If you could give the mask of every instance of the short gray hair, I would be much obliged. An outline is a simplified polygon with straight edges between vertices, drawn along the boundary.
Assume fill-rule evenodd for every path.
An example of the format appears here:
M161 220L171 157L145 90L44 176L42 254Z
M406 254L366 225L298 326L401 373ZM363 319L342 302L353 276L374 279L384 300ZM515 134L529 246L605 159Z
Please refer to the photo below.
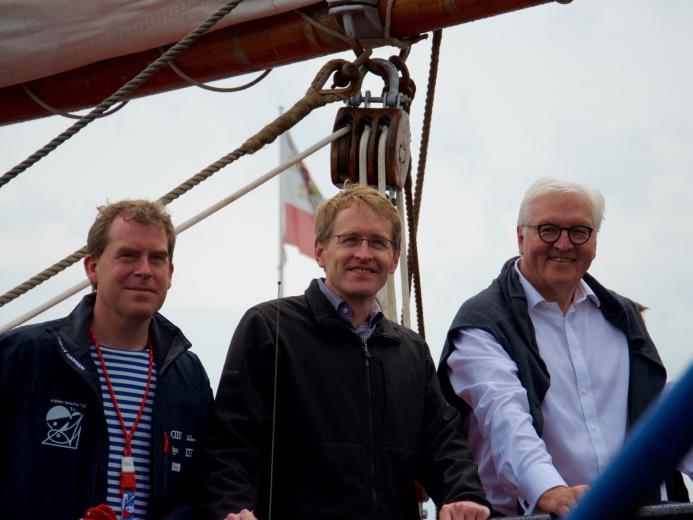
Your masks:
M600 191L593 187L575 182L566 181L550 177L542 177L533 183L527 190L521 203L519 211L517 225L518 227L529 223L531 218L531 206L536 199L544 195L555 193L574 193L584 197L590 202L592 209L592 220L595 231L599 231L604 218L605 200Z

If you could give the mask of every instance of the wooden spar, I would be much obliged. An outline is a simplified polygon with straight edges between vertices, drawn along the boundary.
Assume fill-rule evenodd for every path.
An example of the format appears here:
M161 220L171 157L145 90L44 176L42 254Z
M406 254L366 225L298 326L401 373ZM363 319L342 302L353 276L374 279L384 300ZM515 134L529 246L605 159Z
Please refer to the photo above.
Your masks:
M176 59L176 64L189 76L205 82L288 64L349 49L346 43L315 28L294 11L267 18L243 23L206 34ZM25 84L44 102L60 111L73 111L94 106L102 101L142 70L161 54L157 48L137 53L113 58L32 81ZM394 37L404 37L546 3L552 0L397 0L392 8L391 33ZM0 125L29 120L51 115L28 96L20 84L0 88ZM163 69L132 93L132 98L190 86L168 67ZM329 17L326 3L320 3L302 10L305 14L338 31L337 22ZM382 19L384 19L387 0L378 0Z

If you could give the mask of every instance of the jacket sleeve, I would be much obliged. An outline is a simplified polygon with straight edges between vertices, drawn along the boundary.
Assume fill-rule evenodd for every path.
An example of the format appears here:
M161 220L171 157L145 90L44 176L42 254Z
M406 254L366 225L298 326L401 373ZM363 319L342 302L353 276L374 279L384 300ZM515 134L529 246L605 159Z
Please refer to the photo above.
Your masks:
M417 477L437 506L459 501L470 500L490 507L481 486L476 465L469 450L465 439L460 430L461 423L458 412L446 402L441 392L434 365L427 346L425 346L425 366L426 374L425 399L422 438L419 453Z
M16 393L12 391L10 383L10 378L13 371L13 366L11 362L11 346L7 335L0 335L0 468L5 468L9 465L7 459L9 448L8 432L11 419L14 413L11 409L9 396L14 395L17 400ZM0 480L5 476L0 473Z
M205 449L201 512L204 517L218 519L229 513L236 513L245 508L252 510L257 507L259 484L270 446L274 355L274 336L269 324L260 311L254 308L248 311L239 324L230 344L218 389Z

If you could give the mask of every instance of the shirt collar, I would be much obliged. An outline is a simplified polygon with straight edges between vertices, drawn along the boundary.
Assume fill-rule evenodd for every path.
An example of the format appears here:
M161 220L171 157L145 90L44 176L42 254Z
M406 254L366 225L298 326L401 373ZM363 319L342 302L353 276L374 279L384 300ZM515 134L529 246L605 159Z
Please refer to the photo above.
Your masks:
M526 278L522 273L519 267L519 263L522 257L515 260L514 269L518 275L527 299L528 305L528 309L532 309L540 303L546 301L545 299ZM600 307L600 302L597 296L585 281L581 279L575 292L572 303L576 305L581 303L588 298L596 307Z
M327 286L322 278L318 278L317 280L319 288L334 308L338 315L345 321L351 324L352 323L353 313L351 306L342 298ZM369 324L373 325L382 319L383 313L380 305L376 298L374 298L367 320Z

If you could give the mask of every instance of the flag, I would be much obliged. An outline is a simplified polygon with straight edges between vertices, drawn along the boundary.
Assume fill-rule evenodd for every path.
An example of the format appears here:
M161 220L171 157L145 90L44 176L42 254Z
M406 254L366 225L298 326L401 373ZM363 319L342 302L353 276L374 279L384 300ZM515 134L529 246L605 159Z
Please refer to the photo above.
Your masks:
M281 210L283 214L283 238L281 242L297 246L300 252L314 258L314 218L315 210L323 198L304 164L301 162L291 167L280 175L280 184ZM281 137L280 144L280 160L282 164L298 153L289 135L285 132Z

